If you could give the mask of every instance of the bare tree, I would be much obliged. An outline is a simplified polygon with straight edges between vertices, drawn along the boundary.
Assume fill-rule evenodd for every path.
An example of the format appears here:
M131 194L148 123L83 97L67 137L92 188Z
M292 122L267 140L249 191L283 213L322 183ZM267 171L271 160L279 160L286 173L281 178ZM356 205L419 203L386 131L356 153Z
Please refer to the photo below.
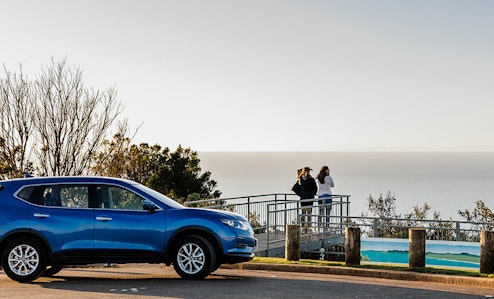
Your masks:
M22 71L22 66L19 67L19 73L14 73L7 70L4 65L5 78L0 79L0 113L1 117L0 122L0 178L4 179L9 178L22 177L25 172L33 172L33 167L32 163L29 159L30 149L29 144L33 130L33 121L32 117L33 107L33 97L30 84Z
M72 68L68 67L65 59L57 63L52 59L51 64L44 69L34 82L34 94L36 98L36 103L34 120L38 145L34 150L39 166L40 175L61 176L86 174L89 170L91 159L104 140L107 132L123 109L122 105L116 101L116 91L113 87L103 91L95 90L85 87L82 77L82 72L79 67Z

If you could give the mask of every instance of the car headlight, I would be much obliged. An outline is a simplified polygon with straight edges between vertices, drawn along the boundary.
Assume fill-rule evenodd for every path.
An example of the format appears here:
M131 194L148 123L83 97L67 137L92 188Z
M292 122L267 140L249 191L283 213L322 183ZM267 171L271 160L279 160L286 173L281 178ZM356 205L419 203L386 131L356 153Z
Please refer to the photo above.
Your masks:
M221 219L221 222L226 225L234 228L246 231L249 231L250 229L250 224L246 221L235 220L229 219Z

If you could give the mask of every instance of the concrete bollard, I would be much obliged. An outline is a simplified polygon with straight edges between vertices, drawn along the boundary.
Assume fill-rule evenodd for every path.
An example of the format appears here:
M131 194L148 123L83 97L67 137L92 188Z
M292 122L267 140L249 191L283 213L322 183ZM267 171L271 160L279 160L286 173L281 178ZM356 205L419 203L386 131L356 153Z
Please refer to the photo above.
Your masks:
M291 261L298 261L300 256L300 226L298 225L291 225L287 224L286 227L286 231L285 252L285 256L286 260Z
M490 274L494 273L494 231L481 231L480 246L480 273Z
M409 268L416 268L425 267L425 245L426 233L424 228L410 228L409 231Z
M360 227L345 227L345 261L346 265L360 265L361 246L360 237Z

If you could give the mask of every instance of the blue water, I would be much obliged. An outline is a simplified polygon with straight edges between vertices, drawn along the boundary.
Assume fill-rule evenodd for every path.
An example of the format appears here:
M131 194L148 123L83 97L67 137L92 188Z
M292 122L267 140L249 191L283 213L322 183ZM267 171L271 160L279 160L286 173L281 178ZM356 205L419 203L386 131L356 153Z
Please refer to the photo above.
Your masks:
M471 268L478 269L480 265L480 243L464 242L436 241L426 241L426 266L435 266L458 267ZM361 240L361 253L364 258L369 260L374 263L387 263L408 264L408 239L365 238ZM445 254L444 256L438 257L432 257L431 254ZM462 257L467 257L470 261L461 261Z

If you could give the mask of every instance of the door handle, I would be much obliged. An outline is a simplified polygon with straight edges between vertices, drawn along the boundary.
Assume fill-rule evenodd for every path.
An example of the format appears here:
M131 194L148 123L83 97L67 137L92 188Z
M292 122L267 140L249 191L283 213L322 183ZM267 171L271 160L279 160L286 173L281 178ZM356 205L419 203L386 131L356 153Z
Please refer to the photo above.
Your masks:
M111 221L112 219L111 217L101 216L97 216L96 219L97 221L101 221L105 222L107 221Z
M34 215L33 216L37 218L49 218L50 216L49 214L43 213L34 213Z

